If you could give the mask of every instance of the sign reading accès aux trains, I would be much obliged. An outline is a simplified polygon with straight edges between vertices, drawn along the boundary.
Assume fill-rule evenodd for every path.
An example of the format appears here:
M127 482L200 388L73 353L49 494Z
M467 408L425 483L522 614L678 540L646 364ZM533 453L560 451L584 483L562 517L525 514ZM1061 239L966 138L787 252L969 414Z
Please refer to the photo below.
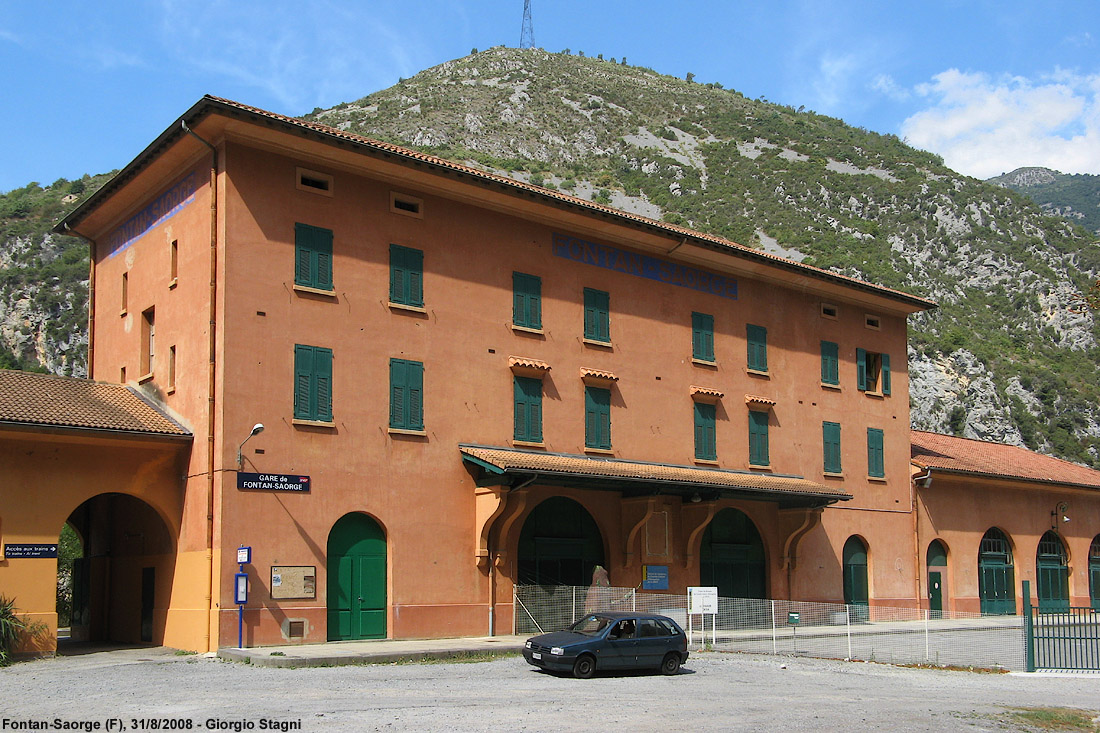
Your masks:
M14 544L8 543L4 545L4 559L21 558L58 558L58 546L56 543L52 544Z
M297 474L266 474L238 472L237 488L243 490L285 491L305 493L310 493L310 477Z

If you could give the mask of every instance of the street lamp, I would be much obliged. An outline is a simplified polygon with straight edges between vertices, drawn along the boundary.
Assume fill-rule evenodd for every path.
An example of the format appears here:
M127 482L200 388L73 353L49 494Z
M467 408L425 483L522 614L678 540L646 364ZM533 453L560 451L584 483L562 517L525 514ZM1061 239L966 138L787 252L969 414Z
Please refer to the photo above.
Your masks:
M240 445L238 449L237 457L238 469L243 468L242 450L245 443L250 439L264 430L264 425L260 423L256 423L253 427L250 433Z

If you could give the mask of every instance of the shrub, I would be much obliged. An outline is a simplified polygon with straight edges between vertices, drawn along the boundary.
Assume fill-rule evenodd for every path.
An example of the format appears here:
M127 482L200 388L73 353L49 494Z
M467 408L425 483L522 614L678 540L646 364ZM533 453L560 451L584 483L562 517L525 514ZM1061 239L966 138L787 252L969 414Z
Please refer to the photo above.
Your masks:
M10 664L16 646L27 629L27 623L15 613L15 600L0 595L0 667Z

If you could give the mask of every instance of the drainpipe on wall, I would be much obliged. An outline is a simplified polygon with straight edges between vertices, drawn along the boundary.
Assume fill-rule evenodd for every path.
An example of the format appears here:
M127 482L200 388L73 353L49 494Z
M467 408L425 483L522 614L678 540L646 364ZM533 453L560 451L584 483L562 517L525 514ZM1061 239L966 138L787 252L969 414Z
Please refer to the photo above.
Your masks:
M218 152L215 146L193 132L187 125L186 121L181 121L182 129L208 148L212 154L210 173L210 263L209 302L208 417L207 446L207 521L206 544L208 577L206 601L208 605L207 626L205 635L206 651L214 651L211 646L212 638L216 639L218 624L215 599L218 595L215 585L214 548L215 451L216 363L216 329L217 227L218 223L217 184Z
M921 593L921 562L920 539L918 535L919 525L917 490L918 482L923 482L925 488L930 486L932 478L932 469L927 467L925 475L911 476L911 498L912 532L914 540L915 596L918 603L923 606L925 598Z
M95 317L96 249L95 241L77 232L66 223L62 225L65 231L89 244L89 279L88 302L88 342L86 360L87 378L93 379Z

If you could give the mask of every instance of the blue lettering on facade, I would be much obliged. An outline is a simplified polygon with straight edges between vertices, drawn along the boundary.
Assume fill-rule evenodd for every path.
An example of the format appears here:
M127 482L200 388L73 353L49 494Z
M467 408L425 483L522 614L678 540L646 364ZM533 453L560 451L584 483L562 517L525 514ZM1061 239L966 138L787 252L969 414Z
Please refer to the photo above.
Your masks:
M619 272L736 300L738 296L737 280L677 264L560 234L553 234L552 250L556 256Z
M121 252L143 236L148 231L171 218L194 200L198 185L198 174L193 171L128 220L105 239L105 257L110 258Z

